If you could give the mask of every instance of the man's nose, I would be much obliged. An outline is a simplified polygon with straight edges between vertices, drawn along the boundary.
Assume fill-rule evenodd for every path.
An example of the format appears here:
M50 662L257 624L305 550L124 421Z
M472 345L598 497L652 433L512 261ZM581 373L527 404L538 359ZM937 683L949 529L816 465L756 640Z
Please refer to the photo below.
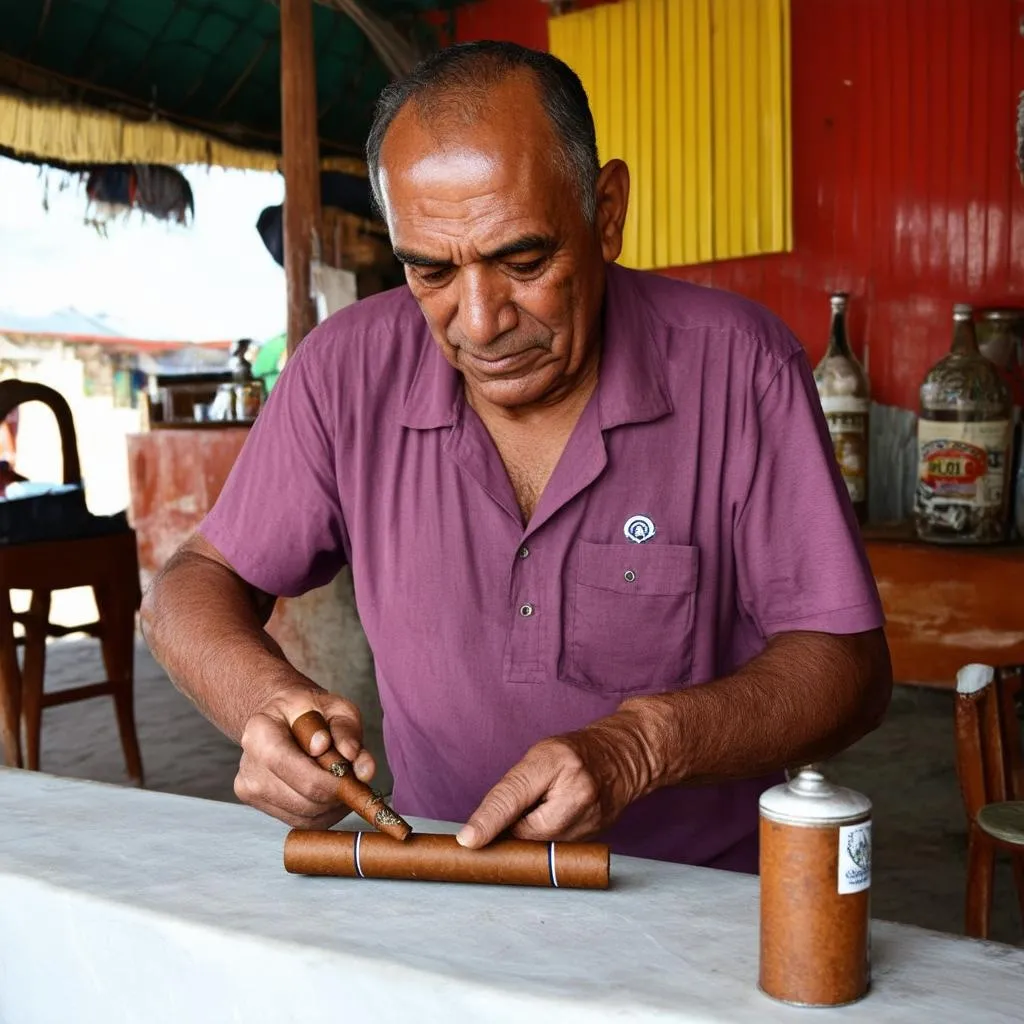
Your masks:
M460 275L459 306L456 321L459 332L468 344L483 347L515 326L515 311L511 302L507 280L504 275L484 266L464 267Z

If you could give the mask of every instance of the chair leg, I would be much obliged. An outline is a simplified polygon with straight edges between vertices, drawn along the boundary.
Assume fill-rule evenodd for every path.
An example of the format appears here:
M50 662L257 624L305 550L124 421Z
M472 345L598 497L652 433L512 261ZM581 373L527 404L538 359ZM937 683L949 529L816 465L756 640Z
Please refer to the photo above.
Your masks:
M0 592L0 710L2 717L0 724L0 738L3 744L5 766L18 768L22 765L20 732L21 710L21 676L14 639L14 623L8 590L4 587Z
M51 592L44 590L32 591L29 615L25 621L25 642L22 675L22 713L25 729L25 768L38 772L40 761L40 747L43 701L47 625L51 602Z
M990 929L995 857L995 849L984 834L972 823L969 829L965 929L966 936L978 938L988 938Z
M94 587L95 598L100 615L102 652L108 680L115 684L114 699L118 726L128 774L131 780L139 786L143 785L143 772L134 716L134 659L135 609L130 595L122 593L114 586Z

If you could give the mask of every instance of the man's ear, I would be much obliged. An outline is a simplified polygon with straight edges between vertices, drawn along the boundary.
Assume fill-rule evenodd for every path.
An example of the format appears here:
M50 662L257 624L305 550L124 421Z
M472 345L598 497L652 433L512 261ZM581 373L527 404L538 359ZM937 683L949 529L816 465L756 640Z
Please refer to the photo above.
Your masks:
M624 227L628 207L630 183L628 167L623 160L615 159L608 162L600 171L596 186L596 226L605 262L614 262L621 253Z

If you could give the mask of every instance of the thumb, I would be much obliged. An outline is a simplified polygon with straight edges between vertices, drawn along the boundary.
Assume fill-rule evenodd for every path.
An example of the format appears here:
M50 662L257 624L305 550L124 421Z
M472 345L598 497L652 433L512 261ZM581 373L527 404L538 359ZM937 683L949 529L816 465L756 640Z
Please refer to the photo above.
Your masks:
M486 845L517 822L526 812L536 804L547 791L550 780L542 773L521 762L502 778L485 796L479 806L456 836L460 845L476 850Z
M286 701L282 709L291 731L299 746L308 754L314 757L318 757L326 752L333 743L329 724L318 707L312 706L308 696L304 699L298 698Z

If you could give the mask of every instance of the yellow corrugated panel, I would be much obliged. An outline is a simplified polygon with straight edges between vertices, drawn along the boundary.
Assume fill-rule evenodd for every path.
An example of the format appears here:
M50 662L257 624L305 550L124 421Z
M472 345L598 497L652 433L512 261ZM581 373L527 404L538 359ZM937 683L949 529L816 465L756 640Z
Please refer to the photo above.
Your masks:
M666 203L665 212L668 216L673 195L679 191L672 187L669 167L670 149L669 135L678 133L669 121L668 90L664 86L668 79L667 42L665 32L659 32L654 41L651 64L654 95L653 115L654 135L654 195ZM654 230L653 219L658 210L652 209L653 258L655 266L667 266L671 256L670 243L671 230L667 223L662 230ZM672 6L671 0L653 0L653 25L667 26L668 8Z
M789 0L621 0L550 20L551 51L577 69L591 98L602 161L617 157L627 161L631 174L631 201L621 261L631 266L651 268L788 250L792 244L791 207Z
M693 157L697 165L697 214L700 230L700 262L714 259L714 160L712 116L713 83L711 49L708 41L711 31L711 0L694 0L694 34L691 57L696 67L695 87L696 130Z
M688 214L686 199L694 194L693 184L687 184L686 175L692 164L687 158L687 148L684 141L687 122L684 101L684 63L682 54L684 6L668 0L666 15L665 54L666 65L665 74L665 127L660 136L665 142L664 149L667 155L667 203L665 231L659 233L659 238L666 238L669 252L664 255L659 247L658 255L661 266L669 265L673 253L684 253L688 262L696 261L691 255L697 247L691 245L691 237L695 240L696 218Z
M625 225L624 252L630 254L629 266L638 266L640 247L640 224L643 206L640 195L650 184L644 181L646 170L640 145L640 106L638 12L636 0L623 0L621 5L623 17L621 41L610 40L610 45L620 45L623 51L622 88L623 97L624 147L621 157L630 165L632 176L630 211ZM599 7L592 10L592 18L606 29L608 7ZM604 127L598 126L599 147Z

